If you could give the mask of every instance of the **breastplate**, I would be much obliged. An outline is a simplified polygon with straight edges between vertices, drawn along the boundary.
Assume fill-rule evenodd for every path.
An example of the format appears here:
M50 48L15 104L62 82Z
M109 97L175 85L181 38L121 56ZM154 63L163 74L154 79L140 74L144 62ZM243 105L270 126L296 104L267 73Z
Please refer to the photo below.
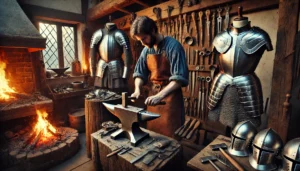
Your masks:
M115 39L114 32L110 33L103 33L105 34L103 37L101 42L99 46L99 52L101 59L105 61L105 62L109 62L109 61L117 59L121 59L122 57L123 49Z
M249 74L253 73L255 70L263 53L266 48L270 43L268 36L265 36L263 32L255 28L249 28L249 29L241 31L232 30L228 30L224 32L217 35L214 41L214 45L216 49L220 54L219 59L220 63L220 67L223 72L233 77Z

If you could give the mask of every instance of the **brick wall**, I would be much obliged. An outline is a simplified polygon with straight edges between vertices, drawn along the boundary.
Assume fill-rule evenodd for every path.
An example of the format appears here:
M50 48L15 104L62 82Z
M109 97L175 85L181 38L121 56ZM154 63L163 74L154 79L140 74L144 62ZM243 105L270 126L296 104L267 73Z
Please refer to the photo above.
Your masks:
M6 77L9 81L9 86L14 87L17 92L30 93L34 92L35 90L34 70L33 69L32 55L26 50L28 49L20 48L1 48L0 46L0 61L2 61L6 63Z

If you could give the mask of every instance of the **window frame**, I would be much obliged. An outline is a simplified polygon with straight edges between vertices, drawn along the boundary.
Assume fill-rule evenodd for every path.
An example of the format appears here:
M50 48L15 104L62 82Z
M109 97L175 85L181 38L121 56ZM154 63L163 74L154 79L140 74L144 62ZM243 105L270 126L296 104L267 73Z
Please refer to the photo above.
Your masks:
M63 44L62 27L64 26L73 27L74 31L74 42L75 54L74 59L80 60L79 59L78 55L77 34L77 24L72 24L60 22L51 21L47 20L40 20L40 19L36 21L38 28L37 26L39 33L40 31L39 24L40 22L48 24L52 24L56 25L57 29L57 42L58 58L58 62L59 68L64 68L64 59ZM44 61L44 57L43 55L43 59ZM71 63L70 66L71 68Z

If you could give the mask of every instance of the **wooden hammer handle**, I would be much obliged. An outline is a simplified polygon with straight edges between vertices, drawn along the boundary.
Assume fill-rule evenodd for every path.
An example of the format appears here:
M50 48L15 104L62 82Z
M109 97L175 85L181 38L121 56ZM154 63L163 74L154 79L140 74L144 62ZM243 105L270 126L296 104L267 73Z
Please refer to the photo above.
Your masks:
M236 161L225 151L221 148L219 148L219 149L226 159L228 159L231 164L237 169L239 170L237 171L244 171L243 167Z

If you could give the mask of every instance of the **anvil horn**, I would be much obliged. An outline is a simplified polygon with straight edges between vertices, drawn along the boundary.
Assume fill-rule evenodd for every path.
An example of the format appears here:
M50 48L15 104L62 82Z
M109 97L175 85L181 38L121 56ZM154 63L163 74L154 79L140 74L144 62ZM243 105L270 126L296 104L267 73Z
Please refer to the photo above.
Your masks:
M160 115L155 113L150 112L145 110L141 111L139 113L139 121L146 121L155 119L160 117Z
M116 105L111 104L107 103L102 103L107 109L108 111L109 109L109 113L110 111L113 115L114 114L114 110Z

